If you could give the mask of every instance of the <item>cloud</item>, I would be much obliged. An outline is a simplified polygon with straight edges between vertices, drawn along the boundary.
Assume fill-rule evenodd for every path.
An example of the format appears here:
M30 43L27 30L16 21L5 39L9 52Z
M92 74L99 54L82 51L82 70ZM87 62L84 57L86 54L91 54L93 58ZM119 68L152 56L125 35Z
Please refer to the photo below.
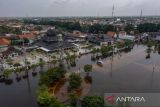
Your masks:
M30 16L97 16L98 14L101 16L111 16L111 14L113 3L115 6L115 14L119 16L120 15L139 15L140 13L141 8L143 9L144 13L144 14L151 15L156 14L160 15L159 10L160 12L160 6L159 8L160 1L158 0L112 0L0 0L0 16L24 16L27 14Z

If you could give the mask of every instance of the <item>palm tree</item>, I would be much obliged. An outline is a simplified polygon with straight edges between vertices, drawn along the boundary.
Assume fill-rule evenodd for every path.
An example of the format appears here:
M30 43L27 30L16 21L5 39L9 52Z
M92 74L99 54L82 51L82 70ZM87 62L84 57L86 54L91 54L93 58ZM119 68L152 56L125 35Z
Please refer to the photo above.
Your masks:
M32 74L34 76L38 75L37 74L36 69L38 65L34 64L32 65L31 66L32 71L33 69Z
M95 55L97 53L97 49L95 48L93 48L91 52L92 53L91 60L94 60L92 61L96 60Z
M76 54L71 55L71 54L67 52L66 54L67 56L66 57L66 61L69 67L71 65L72 66L76 66L76 58L77 58Z
M146 59L150 58L150 55L152 51L151 47L153 46L152 40L151 42L150 40L147 44L147 48L148 47L146 51L147 55L146 54Z
M20 68L17 68L13 71L15 71L17 83L18 82L21 80L21 76L18 74L22 71L21 70Z
M66 58L65 58L68 65L69 66L70 66L69 63L70 65L71 56L68 51L67 53L66 51Z
M72 66L76 66L76 58L77 58L76 54L74 54L70 56L70 65Z
M14 80L10 79L10 75L11 75L13 70L11 69L5 69L3 73L3 74L5 78L5 83L8 85L13 83L13 81Z
M88 77L89 75L89 73L92 72L92 67L93 69L92 65L87 64L87 65L84 66L84 70L87 74Z
M19 75L20 71L21 71L19 67L22 65L20 63L16 63L12 66L16 67L14 71L16 75L16 79L18 82L22 79L21 78Z
M23 78L26 79L24 78L28 78L28 70L29 70L27 66L25 67L22 68L22 69L24 72Z
M42 58L39 59L40 63L39 61L39 65L42 71L43 68L45 63Z

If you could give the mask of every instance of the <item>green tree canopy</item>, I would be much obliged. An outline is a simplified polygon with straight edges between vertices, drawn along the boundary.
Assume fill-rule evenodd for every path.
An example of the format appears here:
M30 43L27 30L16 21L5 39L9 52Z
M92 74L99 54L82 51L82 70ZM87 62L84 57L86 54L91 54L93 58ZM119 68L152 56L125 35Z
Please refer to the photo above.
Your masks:
M49 85L54 83L61 79L63 77L64 77L65 72L66 72L63 68L57 67L56 68L52 68L48 70L48 71L41 75L39 83L40 85L44 85L49 86Z
M93 69L92 65L87 64L87 65L84 66L84 70L87 74L91 72L92 72L92 67Z
M127 24L126 28L125 26L125 30L127 33L131 33L130 32L135 30L134 27L135 26L131 24Z
M80 87L82 82L82 79L80 75L75 73L72 73L69 77L69 87L72 91L72 89L76 89Z
M86 96L82 101L82 107L104 107L104 101L102 97L98 96Z

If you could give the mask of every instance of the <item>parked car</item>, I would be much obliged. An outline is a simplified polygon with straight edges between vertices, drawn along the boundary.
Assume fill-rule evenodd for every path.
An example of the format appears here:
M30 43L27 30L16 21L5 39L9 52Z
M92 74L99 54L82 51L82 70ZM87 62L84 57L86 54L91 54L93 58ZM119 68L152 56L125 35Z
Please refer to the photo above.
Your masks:
M104 62L102 61L97 61L97 65L102 66L103 66Z

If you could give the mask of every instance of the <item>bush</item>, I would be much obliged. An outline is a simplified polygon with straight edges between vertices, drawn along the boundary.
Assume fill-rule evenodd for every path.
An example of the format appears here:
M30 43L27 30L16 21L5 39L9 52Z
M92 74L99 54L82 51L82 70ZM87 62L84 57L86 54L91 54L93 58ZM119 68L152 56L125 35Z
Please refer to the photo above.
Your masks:
M82 79L79 74L72 73L69 77L69 87L72 91L72 89L76 89L80 87L82 82Z
M55 99L53 95L52 97L52 94L50 94L47 86L43 85L41 86L40 86L38 90L38 94L37 101L40 106L41 107L65 107L63 104Z
M104 107L104 101L102 97L98 96L86 96L82 101L82 107Z
M52 68L50 69L46 72L41 75L39 84L41 85L45 85L48 86L52 84L53 82L53 84L59 80L60 79L64 77L65 71L63 68L55 67L57 68Z

